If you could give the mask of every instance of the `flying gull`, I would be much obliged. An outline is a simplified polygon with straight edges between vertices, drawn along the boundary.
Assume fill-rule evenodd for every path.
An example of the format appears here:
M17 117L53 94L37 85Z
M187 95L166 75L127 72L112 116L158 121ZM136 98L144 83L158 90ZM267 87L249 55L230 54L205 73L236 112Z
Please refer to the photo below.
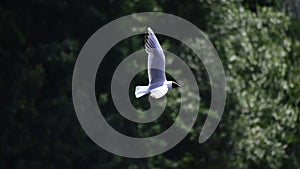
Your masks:
M148 54L148 78L149 82L148 86L136 86L135 91L135 97L138 98L150 93L150 97L157 99L162 98L167 92L173 88L181 87L180 86L180 85L173 81L167 81L165 73L165 56L157 38L154 33L150 27L146 27L145 44L145 49Z

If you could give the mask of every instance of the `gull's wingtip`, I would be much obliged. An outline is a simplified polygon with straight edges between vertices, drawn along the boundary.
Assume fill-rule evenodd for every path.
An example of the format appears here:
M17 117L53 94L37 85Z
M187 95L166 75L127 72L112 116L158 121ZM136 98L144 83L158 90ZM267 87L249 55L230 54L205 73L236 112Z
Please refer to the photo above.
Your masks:
M146 32L154 33L153 30L149 27L151 26L147 26L146 30L148 31Z

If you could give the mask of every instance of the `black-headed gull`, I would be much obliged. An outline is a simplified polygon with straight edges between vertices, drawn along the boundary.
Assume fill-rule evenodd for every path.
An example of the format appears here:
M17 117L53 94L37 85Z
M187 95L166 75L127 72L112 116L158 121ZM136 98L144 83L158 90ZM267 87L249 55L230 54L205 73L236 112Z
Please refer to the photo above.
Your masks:
M150 97L157 99L158 99L164 96L167 92L173 88L180 87L180 85L173 81L167 81L165 73L165 56L157 38L154 33L150 27L146 27L145 44L145 49L148 54L148 76L149 82L148 86L136 86L135 93L135 97L138 98L150 93Z

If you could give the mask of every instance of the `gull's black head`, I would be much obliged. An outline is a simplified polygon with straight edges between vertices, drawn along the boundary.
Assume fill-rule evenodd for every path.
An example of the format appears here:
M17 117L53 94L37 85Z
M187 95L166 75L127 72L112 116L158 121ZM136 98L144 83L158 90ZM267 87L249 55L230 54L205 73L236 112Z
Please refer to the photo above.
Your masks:
M172 82L172 88L177 88L182 86L177 83L173 81Z

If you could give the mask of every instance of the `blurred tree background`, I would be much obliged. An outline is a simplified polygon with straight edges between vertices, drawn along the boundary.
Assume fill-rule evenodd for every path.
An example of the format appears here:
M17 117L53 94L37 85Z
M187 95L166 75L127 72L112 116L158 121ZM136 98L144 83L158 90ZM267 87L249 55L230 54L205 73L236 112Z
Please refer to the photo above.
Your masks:
M122 1L76 0L12 0L1 0L0 5L0 53L1 59L0 96L0 126L1 130L0 169L73 168L135 169L139 168L160 169L176 168L181 169L193 169L197 168L210 169L227 168L250 169L275 169L284 168L291 169L300 168L300 123L299 119L300 97L300 41L299 0L268 0L264 1L254 0L204 0L172 1L166 0L156 1L126 0ZM197 123L185 139L170 151L154 157L142 159L129 159L110 154L93 143L81 128L73 108L71 86L73 68L79 52L86 40L97 30L107 23L124 15L148 11L159 11L179 16L191 22L206 32L220 55L226 74L228 87L226 107L220 124L213 136L203 144L198 144L197 138L205 117L205 110L210 104L210 84L204 84L199 88L202 102ZM136 36L120 43L118 48L113 48L108 55L113 55L114 59L105 59L102 67L98 72L96 92L100 106L116 128L123 129L125 133L133 130L134 125L126 125L126 121L115 118L117 113L110 98L110 80L114 69L126 55L143 48L143 36ZM193 71L203 82L208 80L201 62L188 56L193 54L188 50L180 50L164 37L161 43L188 61L201 66L201 71ZM140 129L146 136L154 130L159 133L169 126L163 122L177 115L171 107L158 123L148 130ZM139 104L147 104L145 100Z

